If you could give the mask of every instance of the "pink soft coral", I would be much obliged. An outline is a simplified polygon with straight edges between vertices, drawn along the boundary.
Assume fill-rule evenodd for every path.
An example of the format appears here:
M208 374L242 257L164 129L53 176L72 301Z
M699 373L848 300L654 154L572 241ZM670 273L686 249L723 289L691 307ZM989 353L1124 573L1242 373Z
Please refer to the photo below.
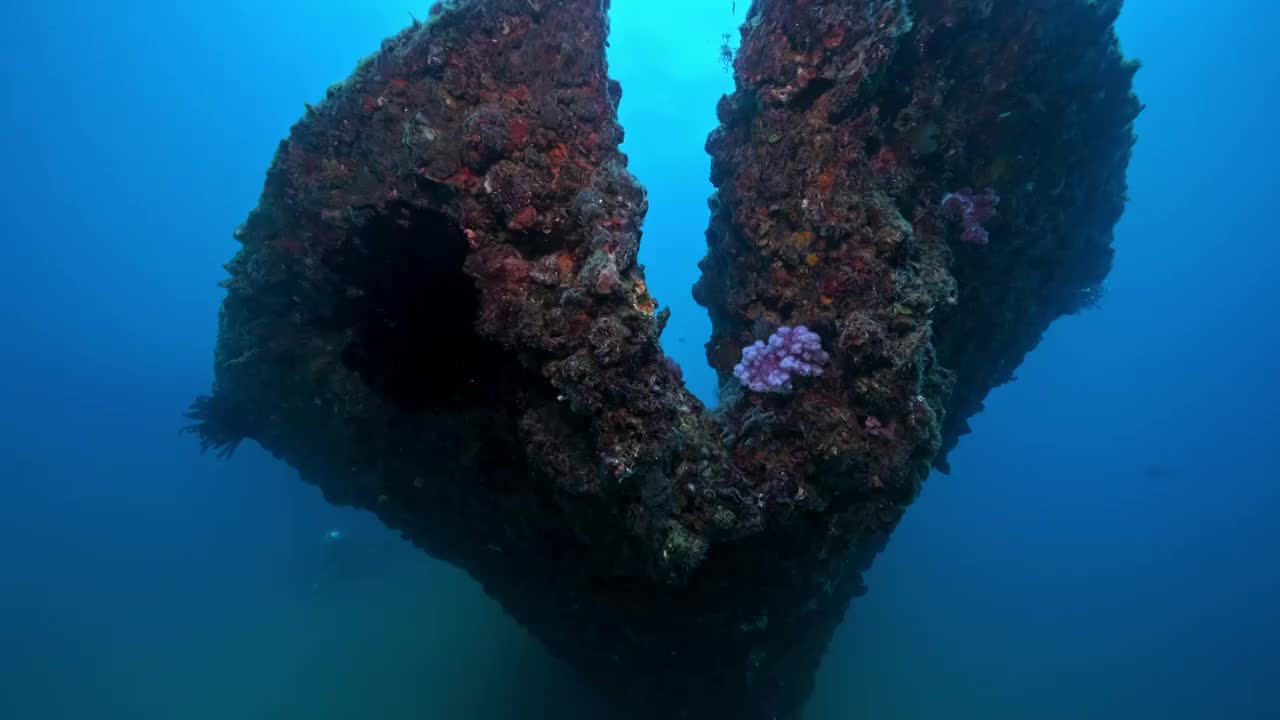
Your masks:
M982 224L995 215L1000 199L997 193L990 187L976 194L969 188L961 188L955 192L944 195L942 202L942 208L949 218L960 223L962 227L961 242L983 246L989 242L989 233Z

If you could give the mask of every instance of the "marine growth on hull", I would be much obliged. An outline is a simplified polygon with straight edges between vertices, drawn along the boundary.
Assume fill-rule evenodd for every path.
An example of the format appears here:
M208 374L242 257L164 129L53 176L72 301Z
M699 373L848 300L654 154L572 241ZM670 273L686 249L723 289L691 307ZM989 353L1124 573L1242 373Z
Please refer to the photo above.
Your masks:
M736 88L717 108L721 125L708 140L714 186L702 278L693 291L714 323L706 355L722 380L721 407L710 411L689 393L658 341L665 321L635 260L647 201L619 150L618 87L606 68L607 4L595 0L459 0L393 37L300 119L276 152L258 206L239 230L219 322L213 390L190 410L203 446L226 452L250 438L291 465L335 502L367 508L429 552L468 571L515 617L574 667L624 717L797 718L826 645L852 598L866 591L860 579L933 467L940 468L990 388L1006 381L1052 320L1091 305L1110 266L1112 229L1122 210L1137 101L1111 26L1121 3L1102 0L757 0L750 9L734 65Z

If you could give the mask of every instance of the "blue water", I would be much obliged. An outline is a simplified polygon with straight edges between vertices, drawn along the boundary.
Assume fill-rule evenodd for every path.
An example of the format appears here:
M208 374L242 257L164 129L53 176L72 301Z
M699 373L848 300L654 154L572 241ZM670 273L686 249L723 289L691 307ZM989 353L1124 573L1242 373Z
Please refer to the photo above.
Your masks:
M0 719L564 718L600 716L582 698L576 680L461 573L418 553L362 513L329 506L290 470L248 444L229 463L198 455L193 439L176 435L181 409L210 382L220 266L235 252L230 233L254 204L270 154L303 107L427 4L375 0L123 4L18 0L0 27L0 203L4 353L0 355ZM1136 86L1146 104L1130 174L1131 202L1117 232L1118 259L1101 309L1057 322L1009 386L996 390L952 458L953 474L932 479L868 577L871 593L855 603L821 670L806 718L1280 718L1280 502L1274 435L1280 429L1277 206L1280 63L1272 39L1280 8L1263 0L1129 0L1118 27L1126 52L1145 61ZM718 95L731 87L717 49L745 12L728 1L615 0L611 63L625 90L621 111L633 171L649 189L651 206L642 254L655 295L675 313L664 340L696 392L710 397L713 382L700 357L709 324L688 295L703 248L707 163L701 149ZM384 559L367 577L334 576L317 563L329 528L339 528Z

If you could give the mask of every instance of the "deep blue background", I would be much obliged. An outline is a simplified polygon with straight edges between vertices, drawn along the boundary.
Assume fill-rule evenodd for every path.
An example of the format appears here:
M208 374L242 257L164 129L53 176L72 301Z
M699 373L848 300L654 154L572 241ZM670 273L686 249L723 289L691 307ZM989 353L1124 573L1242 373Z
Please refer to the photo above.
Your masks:
M229 234L253 205L274 147L303 108L427 3L337 1L191 4L18 1L0 28L0 181L3 348L0 358L0 718L560 718L583 710L574 681L464 576L406 547L365 515L328 506L289 470L248 445L229 463L198 455L192 439L177 437L180 410L210 382L220 266L236 250ZM1137 87L1147 105L1130 174L1132 202L1117 232L1118 259L1101 309L1057 323L1011 384L996 391L953 457L954 474L933 478L869 577L872 593L854 605L823 667L807 718L1280 718L1280 542L1270 527L1280 508L1273 435L1279 428L1276 205L1280 68L1272 37L1280 9L1266 1L1129 0L1119 28L1126 52L1145 60ZM676 313L664 340L696 391L708 397L713 382L700 357L707 321L688 295L703 248L707 161L701 150L717 96L731 85L716 51L743 15L727 1L616 0L610 63L625 90L621 111L633 170L650 191L651 208L642 254L654 293ZM319 537L332 526L384 549L392 565L378 578L311 589Z

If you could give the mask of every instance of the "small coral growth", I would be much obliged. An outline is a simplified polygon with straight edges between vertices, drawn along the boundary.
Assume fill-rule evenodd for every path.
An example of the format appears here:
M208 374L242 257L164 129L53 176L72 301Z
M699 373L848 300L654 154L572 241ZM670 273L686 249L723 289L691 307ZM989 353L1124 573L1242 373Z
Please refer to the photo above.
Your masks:
M942 208L949 218L960 223L963 229L961 237L962 242L977 245L986 245L989 240L989 234L983 224L995 215L1000 199L997 193L989 187L980 193L975 193L969 188L963 188L953 193L946 194L942 200Z
M742 360L734 367L734 374L742 384L754 391L785 393L793 389L792 376L814 376L823 374L822 367L829 359L828 353L822 350L820 337L804 326L789 327L783 326L772 334L767 343L758 341L743 349Z

